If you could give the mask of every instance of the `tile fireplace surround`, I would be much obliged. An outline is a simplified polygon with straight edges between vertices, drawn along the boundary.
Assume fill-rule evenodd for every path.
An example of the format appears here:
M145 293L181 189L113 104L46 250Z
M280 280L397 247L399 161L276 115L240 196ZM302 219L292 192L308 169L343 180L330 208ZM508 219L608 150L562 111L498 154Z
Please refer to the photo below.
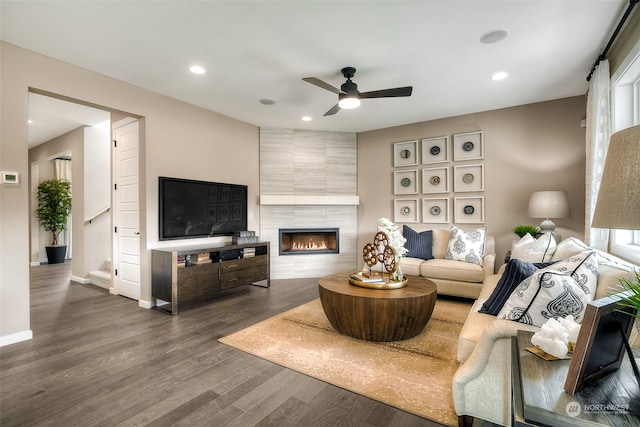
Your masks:
M290 278L321 277L332 273L354 271L357 267L357 207L359 200L357 196L357 158L356 135L351 133L310 131L283 129L264 129L260 129L260 239L271 242L271 279ZM280 229L319 228L339 228L340 253L318 253L302 255L278 255Z

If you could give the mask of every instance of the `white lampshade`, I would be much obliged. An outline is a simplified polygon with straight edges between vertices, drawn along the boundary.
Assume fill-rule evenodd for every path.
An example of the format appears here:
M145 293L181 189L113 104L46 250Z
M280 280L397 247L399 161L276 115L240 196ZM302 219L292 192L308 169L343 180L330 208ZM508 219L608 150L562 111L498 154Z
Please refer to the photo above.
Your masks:
M565 218L569 216L569 205L566 191L541 191L532 193L529 204L528 216L532 218L542 218L547 219L540 225L541 231L551 231L555 229L555 225L549 218Z
M611 137L595 210L592 222L593 227L602 228L625 229L640 229L640 126L635 126L615 133Z

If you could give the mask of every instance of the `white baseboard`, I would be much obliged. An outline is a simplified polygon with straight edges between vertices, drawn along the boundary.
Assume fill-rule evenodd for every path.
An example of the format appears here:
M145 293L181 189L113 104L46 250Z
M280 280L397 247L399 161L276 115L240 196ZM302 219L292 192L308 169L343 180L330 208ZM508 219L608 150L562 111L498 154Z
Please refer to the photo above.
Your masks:
M115 286L114 288L113 286L109 288L109 290L110 294L114 295L118 295L120 294L116 291Z
M30 330L12 334L0 337L0 347L24 341L31 340L33 337L33 332Z
M71 274L70 280L81 284L90 284L90 278L84 278L72 275Z
M40 266L39 265L41 264L40 261L33 261L31 262L30 263L30 267Z
M151 301L139 300L139 307L147 309L151 309L153 307L153 303Z

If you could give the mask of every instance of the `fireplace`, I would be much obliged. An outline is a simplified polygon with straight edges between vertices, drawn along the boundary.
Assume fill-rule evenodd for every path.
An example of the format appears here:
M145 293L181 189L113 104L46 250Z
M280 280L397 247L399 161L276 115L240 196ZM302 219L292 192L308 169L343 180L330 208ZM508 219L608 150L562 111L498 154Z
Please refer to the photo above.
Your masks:
M279 255L297 255L326 254L339 253L339 228L299 228L297 229L279 229Z

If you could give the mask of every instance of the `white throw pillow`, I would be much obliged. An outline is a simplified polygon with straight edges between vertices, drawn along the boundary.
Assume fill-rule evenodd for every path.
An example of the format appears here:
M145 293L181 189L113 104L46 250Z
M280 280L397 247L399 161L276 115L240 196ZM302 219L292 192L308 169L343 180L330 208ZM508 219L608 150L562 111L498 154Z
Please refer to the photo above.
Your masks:
M444 259L462 261L475 264L482 265L485 249L486 228L484 227L468 232L466 232L453 224L450 231L447 251Z
M551 232L547 232L537 239L535 239L528 233L519 241L513 244L511 254L511 258L533 263L546 262L551 260L556 248L556 242Z
M500 319L506 319L540 327L550 318L565 317L571 313L577 323L581 322L587 304L594 299L598 278L598 269L596 252L588 252L558 262L548 267L539 270L531 276L522 281L509 297L497 316Z
M555 251L553 255L552 260L561 260L578 254L587 250L593 250L583 242L576 238L570 237L563 240L557 244Z

